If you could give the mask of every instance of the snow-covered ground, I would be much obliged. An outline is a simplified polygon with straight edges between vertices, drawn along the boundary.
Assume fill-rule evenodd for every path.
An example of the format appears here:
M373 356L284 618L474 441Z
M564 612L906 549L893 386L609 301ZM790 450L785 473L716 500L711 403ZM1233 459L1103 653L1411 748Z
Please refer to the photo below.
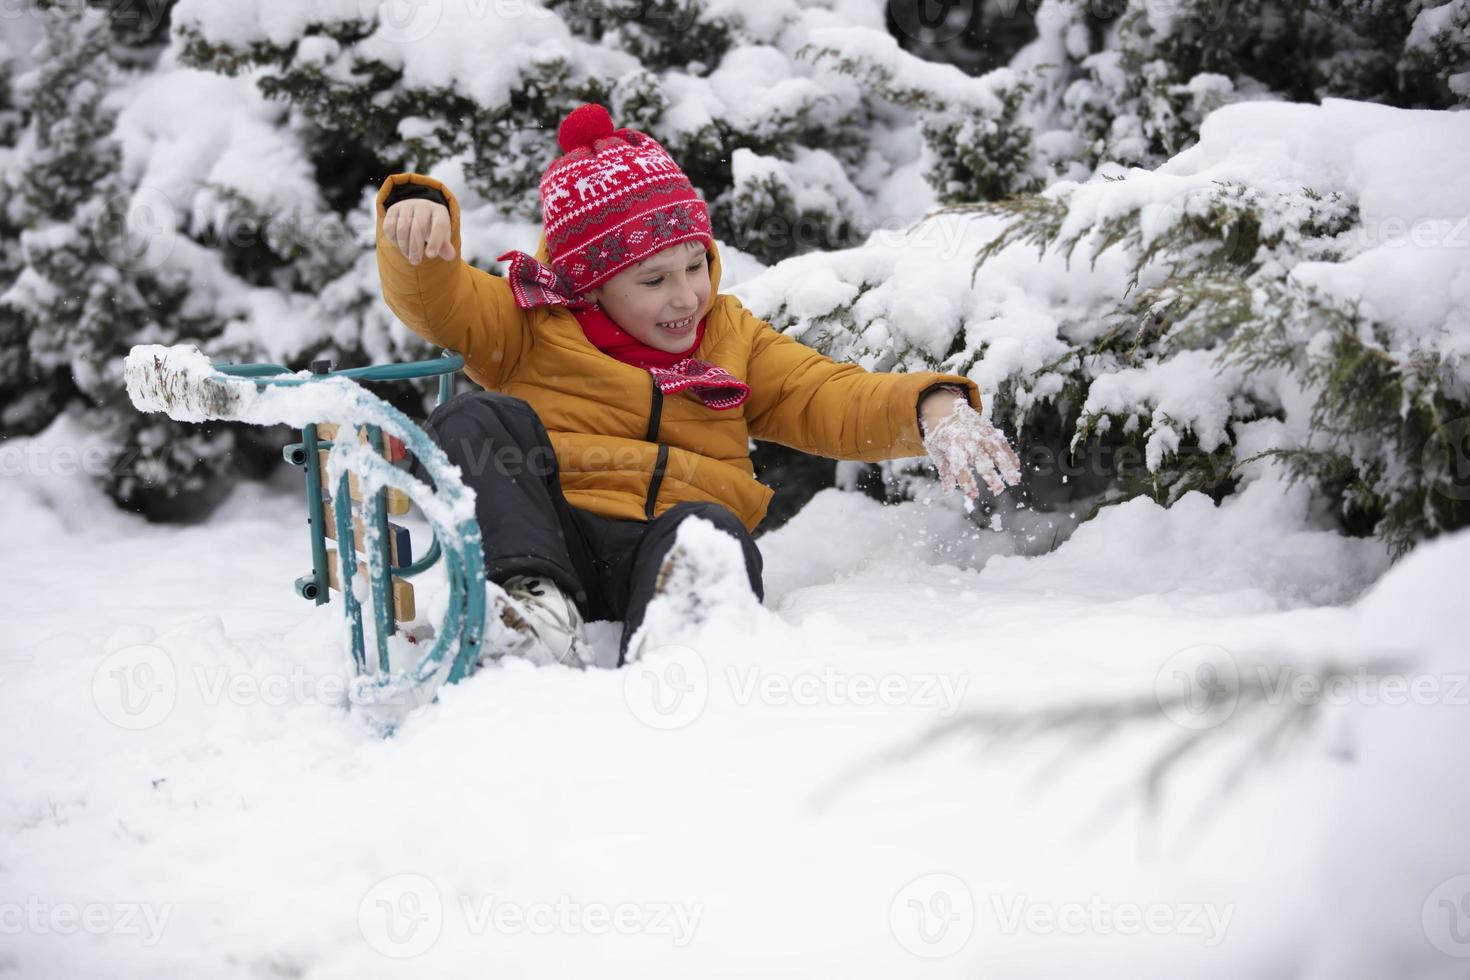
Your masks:
M5 443L4 610L0 614L0 976L257 977L841 976L1460 977L1470 956L1470 791L1463 578L1470 533L1426 544L1390 570L1379 545L1318 530L1302 489L1286 490L1267 472L1219 509L1197 496L1166 511L1142 499L1103 513L1048 556L1021 557L1003 534L974 531L952 498L883 507L857 494L824 491L787 526L763 538L768 591L764 609L734 601L635 668L581 672L514 665L475 674L384 741L336 705L346 673L338 604L314 609L290 591L309 561L295 477L241 488L206 526L154 527L113 512L73 471L88 437L62 422L39 438ZM1087 704L1117 710L1078 714L1061 728L1005 737L982 719L1040 719ZM1262 736L1304 717L1268 754ZM594 624L594 642L614 648L614 624ZM1203 735L1169 766L1171 749ZM1163 765L1152 806L1148 774Z

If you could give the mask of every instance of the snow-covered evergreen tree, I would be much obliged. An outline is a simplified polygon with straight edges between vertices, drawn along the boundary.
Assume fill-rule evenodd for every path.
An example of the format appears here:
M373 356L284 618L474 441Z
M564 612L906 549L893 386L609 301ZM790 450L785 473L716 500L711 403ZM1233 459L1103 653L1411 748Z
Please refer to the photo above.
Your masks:
M1227 434L1230 427L1281 415L1282 404L1259 394L1284 370L1312 403L1311 427L1271 446L1298 478L1313 478L1351 529L1378 532L1400 552L1414 541L1466 522L1465 508L1452 487L1456 454L1450 422L1467 414L1460 363L1440 344L1410 337L1401 324L1285 277L1301 262L1348 262L1383 232L1381 215L1364 225L1353 197L1328 187L1287 190L1237 184L1190 188L1165 208L1132 188L1150 185L1118 164L1152 169L1197 143L1204 118L1223 105L1250 100L1345 97L1411 107L1448 108L1463 100L1466 4L1250 0L1227 8L1208 0L1184 0L1168 7L1128 0L1109 18L1085 0L1044 0L1039 4L978 4L976 19L1031 17L1036 35L1003 66L971 79L943 65L917 65L898 46L849 28L814 39L815 57L916 111L924 121L926 176L946 210L910 231L904 250L975 241L979 251L976 289L992 274L1013 285L1029 278L1010 255L1003 270L987 262L1013 245L1104 267L1129 288L1055 299L1056 349L1027 376L998 373L997 417L1019 430L1033 454L1056 463L1084 451L1102 463L1073 471L1066 486L1032 484L1034 494L1092 506L1146 492L1167 503L1191 488L1229 494L1245 460ZM868 364L974 370L1009 342L987 330L987 343L967 331L968 313L921 325L897 313L888 262L818 262L838 279L823 288L847 296L839 305L794 303L783 276L757 294L761 310L828 353ZM1170 377L1189 378L1207 352L1229 365L1220 384L1227 409L1189 418L1172 417L1157 396ZM963 37L950 23L898 32L914 51L952 50ZM1451 214L1407 213L1403 231L1422 219L1429 238L1446 241ZM887 496L908 492L903 467L884 466ZM1109 181L1141 181L1110 190Z
M0 302L0 436L37 431L56 412L50 384L39 385L31 370L25 320L16 310ZM20 232L19 219L12 217L10 205L13 196L7 183L0 181L0 296L14 284L24 267L24 259L19 240ZM13 95L14 52L0 39L0 165L9 163L22 120Z
M1230 102L1266 97L1305 102L1337 97L1411 108L1447 108L1470 104L1470 5L1464 0L1253 0L1227 4L1212 0L1181 0L1165 5L1142 0L1100 4L1087 0L987 0L981 3L949 5L950 20L925 27L916 4L898 4L892 17L896 35L914 53L962 64L998 83L1018 75L1026 84L1025 104L1011 112L1029 132L1033 163L1055 178L1080 178L1105 161L1153 167L1196 141L1201 120L1212 109Z
M874 221L867 204L897 164L885 140L912 122L883 114L861 87L834 73L817 72L794 53L808 33L844 18L787 1L754 8L665 0L655 3L550 4L511 16L481 5L433 4L420 19L392 25L363 18L356 4L304 7L285 20L262 4L223 4L186 0L175 10L175 30L186 64L223 73L253 71L263 93L290 103L303 126L370 150L377 164L425 170L450 162L459 169L461 197L490 204L508 220L538 223L540 171L556 156L555 127L569 109L586 100L608 103L616 122L645 129L664 143L713 207L720 237L769 261L813 249L857 243ZM487 50L496 53L495 73L478 70ZM876 12L866 26L876 32Z
M1099 189L1082 186L1052 196L1023 198L977 210L1007 218L1006 230L981 251L979 275L987 259L1019 240L1082 260L1113 248L1125 253L1131 288L1128 302L1096 306L1058 330L1074 343L1048 370L1003 388L997 409L1021 431L1058 411L1072 453L1096 438L1109 452L1136 446L1142 466L1119 472L1107 504L1146 492L1167 503L1196 488L1218 497L1232 490L1245 459L1219 419L1175 417L1162 405L1165 377L1205 367L1227 393L1230 427L1281 414L1285 405L1264 393L1281 385L1281 373L1310 401L1310 432L1264 451L1287 461L1294 478L1315 478L1349 528L1380 534L1400 553L1414 542L1470 522L1456 485L1453 423L1470 415L1464 363L1448 349L1410 337L1400 325L1382 321L1289 275L1300 263L1337 263L1357 257L1367 236L1355 204L1339 192L1266 193L1240 184L1190 190L1160 215L1147 196L1103 214L1096 210ZM1129 379L1141 370L1159 375L1150 383Z
M802 50L803 56L860 80L863 86L895 105L910 110L918 117L924 148L923 175L939 200L947 203L993 199L1042 187L1046 172L1038 165L1032 130L1021 116L1033 83L1009 69L998 69L980 78L969 78L953 66L930 64L902 51L893 37L864 27L847 27L819 30Z
M185 277L158 268L159 238L138 222L151 216L120 175L121 148L112 135L116 113L105 102L117 80L107 16L90 8L59 4L37 6L44 19L44 37L34 54L34 67L14 81L22 122L4 168L5 219L18 233L7 263L20 262L3 295L7 404L4 421L7 432L34 432L65 408L87 414L90 428L107 434L114 451L108 465L95 474L119 504L148 512L187 510L209 494L211 480L226 470L232 441L228 431L209 433L139 414L130 404L122 387L121 357L141 339L183 340L206 336L218 329L212 312L184 310L191 286Z
M96 9L74 40L46 41L89 65L69 72L39 64L0 90L6 161L0 251L0 381L6 431L35 431L70 402L107 412L109 345L194 336L216 356L301 366L322 355L344 364L423 357L433 353L383 308L370 246L373 181L400 168L433 172L454 185L464 206L467 258L488 269L502 250L531 247L539 224L537 185L562 114L581 101L605 101L618 122L650 131L669 147L710 203L733 283L795 256L803 269L840 269L819 254L869 241L870 233L942 204L952 210L915 231L920 236L988 215L990 237L953 236L940 266L968 241L1077 245L1068 189L1035 197L1053 182L1122 177L1117 164L1155 167L1196 140L1210 110L1242 99L1344 97L1439 108L1466 102L1468 0L1249 1L1225 11L1213 0L1179 0L1169 16L1146 0L978 2L970 26L912 20L905 5L780 1L762 4L611 0L502 6L457 2L383 7L352 1L286 6L258 0L182 0L147 8L164 20L122 23L125 10L108 8L106 45ZM1138 262L1136 288L1105 305L1067 310L1068 333L1109 350L1127 330L1104 342L1082 324L1158 321L1209 349L1300 312L1314 322L1356 314L1271 288L1268 279L1355 225L1352 199L1262 196L1258 188L1232 187L1191 198L1193 211L1165 235L1141 216L1097 215L1090 225L1118 238L1100 252ZM908 328L872 315L889 286L870 271L825 278L833 301L819 316L782 300L763 312L831 354L883 368L972 366L975 351L961 318L916 295L913 309L931 312L919 342ZM1105 437L1109 414L1085 419L1076 395L1134 355L1165 353L1146 330L1081 373L1044 372L1032 387L1002 392L1000 407L1043 446L1062 454L1080 438ZM177 448L152 474L167 494L224 469L231 442L122 433L118 444ZM160 214L172 253L156 265L129 258L139 230L120 217ZM1145 482L1158 495L1228 481L1150 467ZM416 415L428 408L423 388L384 392ZM780 454L756 462L779 483L797 462ZM1247 318L1238 284L1266 281ZM1432 513L1406 534L1428 533L1455 517ZM132 500L140 481L114 477L114 495ZM830 481L831 465L812 468L800 482ZM963 69L922 59L915 53L953 58ZM1279 206L1299 224L1265 220ZM975 207L1021 195L995 210ZM1212 264L1230 254L1224 278ZM110 104L100 93L127 86Z
M810 344L873 368L925 367L970 373L990 392L993 417L1017 437L1031 466L1031 501L1078 517L1144 493L1167 505L1194 489L1221 499L1270 460L1292 479L1309 479L1324 512L1350 531L1376 534L1400 554L1415 542L1470 523L1465 467L1470 395L1470 306L1452 284L1470 271L1470 198L1449 175L1470 131L1470 116L1415 113L1337 101L1321 107L1266 104L1230 107L1212 119L1213 137L1155 172L1107 165L1096 180L1057 183L1044 193L940 209L905 233L852 253L794 260L749 285L749 305ZM908 483L902 467L887 467L890 491L901 494Z
M1091 165L1104 160L1153 166L1196 141L1200 122L1209 110L1229 102L1268 96L1302 102L1337 97L1410 107L1445 108L1457 102L1443 81L1454 55L1428 41L1410 48L1410 37L1423 34L1449 10L1435 1L1403 3L1398 0L1290 0L1255 0L1227 6L1208 0L1189 0L1164 14L1151 4L1132 2L1103 41L1105 47L1081 59L1080 76L1066 88L1058 128L1080 132L1085 142L1082 159ZM1079 24L1081 14L1075 6L1066 18L1055 17L1047 30L1055 38L1058 24Z

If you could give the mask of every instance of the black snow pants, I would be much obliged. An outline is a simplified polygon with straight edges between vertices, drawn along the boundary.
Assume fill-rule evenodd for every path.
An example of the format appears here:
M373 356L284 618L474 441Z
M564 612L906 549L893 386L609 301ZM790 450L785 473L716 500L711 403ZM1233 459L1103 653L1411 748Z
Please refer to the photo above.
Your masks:
M763 599L762 555L741 521L728 508L713 502L682 502L649 521L607 518L567 504L561 488L556 458L543 424L527 401L500 393L479 391L459 395L434 410L424 428L462 473L462 480L475 491L477 516L485 550L487 579L499 584L516 575L538 575L551 579L577 604L586 621L622 620L619 666L652 598L661 562L673 544L679 522L691 517L702 517L738 539L753 592ZM430 479L418 466L419 478Z

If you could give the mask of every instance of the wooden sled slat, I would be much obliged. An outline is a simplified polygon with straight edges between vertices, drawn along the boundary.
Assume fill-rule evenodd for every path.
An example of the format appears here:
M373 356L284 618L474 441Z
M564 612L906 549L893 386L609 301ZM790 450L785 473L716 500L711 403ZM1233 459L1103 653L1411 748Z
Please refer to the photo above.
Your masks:
M389 547L390 563L395 567L407 565L412 561L412 553L409 529L389 521L387 538ZM340 540L337 533L335 513L332 508L324 508L324 535L333 540ZM365 551L365 528L360 515L354 514L354 541L358 551Z
M409 513L409 497L397 488L386 488L387 496L387 514L395 516L399 516ZM349 470L349 483L351 499L360 503L365 501L357 475ZM320 465L324 480L326 472L326 462L328 450L319 450ZM329 493L336 488L328 488Z
M407 457L406 448L402 441L393 436L385 434L387 446L385 451L379 451L389 462L396 462ZM335 441L340 427L334 423L318 423L317 428L317 435L320 440ZM366 443L368 439L366 427L360 427L359 432L359 441Z
M391 577L391 584L395 619L400 623L413 620L416 616L413 585L407 581L397 577ZM341 593L339 570L340 558L336 549L328 549L326 554L329 587ZM357 564L357 572L365 577L369 574L367 564L359 560Z

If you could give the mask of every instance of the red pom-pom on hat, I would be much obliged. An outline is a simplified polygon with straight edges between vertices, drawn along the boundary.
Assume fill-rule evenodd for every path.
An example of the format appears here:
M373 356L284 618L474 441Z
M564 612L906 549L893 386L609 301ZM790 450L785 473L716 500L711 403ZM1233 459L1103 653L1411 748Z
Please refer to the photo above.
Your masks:
M558 130L558 142L564 154L581 147L591 147L595 141L614 134L614 126L607 109L600 104L591 103L580 106L567 115L561 123Z

